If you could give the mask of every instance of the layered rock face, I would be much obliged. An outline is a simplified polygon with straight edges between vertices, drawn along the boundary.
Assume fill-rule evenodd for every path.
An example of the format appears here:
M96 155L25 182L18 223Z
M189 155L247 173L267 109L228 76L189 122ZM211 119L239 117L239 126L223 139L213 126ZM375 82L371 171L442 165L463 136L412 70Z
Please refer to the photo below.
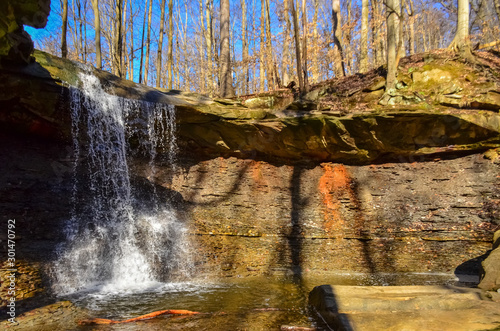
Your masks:
M193 239L197 244L199 262L204 272L222 275L248 275L266 273L352 272L373 273L437 272L452 273L458 267L457 273L478 274L479 263L473 260L488 251L491 232L498 226L497 208L500 191L498 185L498 165L478 154L444 159L437 158L411 162L382 163L362 166L351 166L329 162L305 165L274 164L248 159L218 158L197 162L181 162L182 171L174 176L167 171L158 171L155 182L179 192L183 198L183 215L192 228Z
M339 91L339 81L315 88L302 100L287 97L268 108L257 108L258 100L247 106L248 100L213 100L196 94L148 88L94 69L35 51L36 62L26 65L3 67L0 76L4 85L0 92L0 124L5 131L1 151L5 161L0 168L2 187L0 199L6 217L19 219L20 253L35 261L49 258L62 237L61 230L71 211L72 170L71 137L68 85L79 86L79 72L97 75L109 93L129 98L176 105L178 140L181 153L176 168L158 165L155 177L145 170L149 162L137 158L129 163L134 175L174 192L179 216L189 225L199 273L214 276L323 272L395 273L416 272L478 273L478 258L488 250L492 232L498 227L499 181L498 157L500 118L494 96L498 93L498 79L493 75L481 76L481 69L467 67L468 73L486 80L475 86L472 79L457 82L461 87L433 91L433 85L419 87L426 93L414 93L423 79L414 73L435 70L422 64L411 72L415 78L414 85L403 86L392 102L399 105L378 106L371 98L380 91L378 73L366 83L358 82L351 91ZM465 102L445 105L440 101L444 94ZM137 142L132 139L128 142L133 149ZM468 95L465 87L477 94Z

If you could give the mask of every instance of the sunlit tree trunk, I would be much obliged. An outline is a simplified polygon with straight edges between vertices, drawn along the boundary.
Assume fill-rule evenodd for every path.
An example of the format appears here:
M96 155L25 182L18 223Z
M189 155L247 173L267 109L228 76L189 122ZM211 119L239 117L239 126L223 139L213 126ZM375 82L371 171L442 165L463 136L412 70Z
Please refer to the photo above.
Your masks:
M208 74L208 79L207 83L208 87L209 95L213 95L215 90L214 75L214 52L213 19L212 8L213 4L212 0L206 0L206 13L205 17L207 26L205 32L205 36L207 47L207 52Z
M415 52L416 43L415 40L415 26L414 28L415 20L415 14L413 8L413 0L406 0L406 7L409 18L409 23L408 21L410 31L409 34L409 39L410 55L413 55Z
M333 34L334 46L335 70L336 76L345 77L345 69L343 51L340 41L341 36L340 25L340 0L332 0L332 5L333 27Z
M390 97L389 95L394 88L395 90L396 80L397 65L396 60L396 46L397 48L396 39L397 32L396 19L397 14L396 7L396 0L386 0L387 4L387 70L386 87L386 91L387 101Z
M269 89L274 89L279 86L274 57L272 50L272 37L270 23L270 19L269 0L265 0L265 9L266 13L265 17L266 33L266 59L267 67L266 65L268 84Z
M67 36L68 16L68 0L64 0L63 2L62 23L61 44L61 54L62 58L67 58L68 49L67 46Z
M459 53L466 58L472 60L473 58L469 37L469 15L470 11L469 4L469 0L458 0L458 9L457 28L455 36L449 47L451 49Z
M298 16L297 12L295 8L295 0L289 0L291 4L291 10L293 19L294 35L295 46L296 60L296 69L297 75L299 82L299 89L302 94L305 90L304 86L304 82L302 74L301 65L302 65L300 45L299 29Z
M360 45L360 72L366 72L368 69L368 24L369 8L368 10L369 0L362 0L361 28Z
M161 3L160 26L159 35L159 39L157 49L157 68L156 66L157 72L156 87L160 87L161 85L162 71L162 60L163 42L163 38L165 33L164 29L165 13L165 0L162 0Z
M133 19L132 0L129 0L129 9L130 13L129 16L130 36L129 44L130 46L130 52L128 56L129 80L133 81L134 77L134 61L135 57L134 52L134 38Z
M313 83L319 82L320 78L319 67L318 54L320 54L318 43L319 36L318 35L318 27L317 29L318 21L319 2L318 0L314 0L313 26L313 53L317 55L316 56L312 55L312 77Z
M308 65L307 42L307 34L308 30L307 25L307 13L306 0L302 0L302 19L303 33L302 52L303 50L302 59L302 66L304 89L304 93L308 88L309 85L308 80Z
M151 0L150 1L149 5L148 14L146 32L146 51L145 56L144 77L144 84L148 84L149 61L150 55L151 33L152 9L152 5L153 1Z
M242 69L243 75L242 82L243 80L242 93L245 94L249 94L249 75L248 52L247 28L247 11L246 0L241 0L242 12Z
M146 24L148 9L148 1L153 1L151 0L147 0L146 3L144 10L144 15L142 31L141 43L140 52L141 52L140 57L139 78L139 83L143 83L143 75L144 69L143 71L144 55L144 40L145 36ZM93 0L96 1L98 0Z
M232 83L232 77L230 55L230 11L229 0L221 0L220 7L220 18L221 16L220 25L220 93L222 97L233 97L234 93Z
M204 2L203 0L199 0L199 16L201 32L202 36L200 42L200 67L201 77L203 77L203 80L201 88L201 93L205 93L209 90L208 81L208 52L206 38L207 31L206 30L204 20L204 5L203 7Z
M172 89L173 87L174 72L173 63L173 40L174 36L173 21L173 0L169 0L168 10L169 8L168 24L169 28L168 33L168 38L169 42L167 56L168 84L167 88Z
M282 68L283 75L282 81L285 86L290 82L289 69L290 64L291 66L290 51L290 46L289 39L291 28L290 16L289 11L289 0L284 0L284 18L285 22L283 38L283 53L282 64L283 70Z
M260 54L259 60L260 64L259 68L260 88L260 92L263 92L265 89L265 75L267 67L266 62L267 64L265 53L265 22L266 18L265 11L265 0L261 0L261 19L260 42ZM268 80L268 87L270 83Z
M101 37L100 18L98 2L98 0L92 0L92 6L94 14L95 43L96 51L96 65L98 69L102 69L102 64L101 43Z

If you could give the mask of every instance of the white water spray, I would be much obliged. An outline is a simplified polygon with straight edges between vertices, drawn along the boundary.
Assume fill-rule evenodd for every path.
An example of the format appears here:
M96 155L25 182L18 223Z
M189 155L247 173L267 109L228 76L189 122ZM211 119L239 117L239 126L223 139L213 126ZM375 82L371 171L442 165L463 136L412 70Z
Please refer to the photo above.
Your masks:
M65 294L83 290L129 291L148 288L160 282L167 281L172 274L186 274L190 268L189 250L185 234L186 228L177 218L168 201L160 201L156 186L146 181L146 190L133 187L127 159L131 151L127 141L135 138L137 147L133 152L149 159L149 176L154 177L156 172L155 161L158 156L157 150L165 150L165 159L173 168L177 149L175 137L175 112L173 106L125 99L110 95L105 92L97 77L87 74L80 74L82 89L71 88L71 107L73 142L75 160L73 166L73 211L66 227L66 242L59 247L57 260L54 265L55 289L57 293Z

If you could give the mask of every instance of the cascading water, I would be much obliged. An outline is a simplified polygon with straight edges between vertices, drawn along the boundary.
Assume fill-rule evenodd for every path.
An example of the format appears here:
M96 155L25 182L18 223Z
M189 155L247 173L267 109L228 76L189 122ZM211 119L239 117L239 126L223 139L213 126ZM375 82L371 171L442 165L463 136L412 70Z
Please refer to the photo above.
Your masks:
M190 268L189 249L185 235L186 228L178 219L168 201L160 200L154 184L146 182L147 190L134 187L126 156L133 153L136 157L149 158L149 176L155 177L155 162L158 157L157 151L162 149L165 161L173 168L176 154L175 125L175 112L173 106L126 99L110 95L105 92L98 78L89 74L80 74L82 88L71 88L71 105L73 145L75 160L73 166L73 211L66 228L66 241L58 248L58 258L54 265L55 287L56 292L63 294L84 290L105 290L128 291L147 288L167 280L172 273L187 274ZM135 141L134 151L128 144L129 139Z

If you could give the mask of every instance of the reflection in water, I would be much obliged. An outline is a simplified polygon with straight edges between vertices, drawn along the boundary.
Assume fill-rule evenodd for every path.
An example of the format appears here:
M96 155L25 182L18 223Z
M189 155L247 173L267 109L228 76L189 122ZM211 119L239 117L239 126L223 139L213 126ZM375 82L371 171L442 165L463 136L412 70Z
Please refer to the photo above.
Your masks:
M453 283L452 275L398 274L398 283L390 283L396 276L389 274L383 275L349 274L336 274L338 275L305 276L299 285L293 277L284 278L272 277L256 277L227 279L212 283L210 281L174 283L166 284L150 291L131 293L126 295L113 292L90 294L75 299L77 304L91 310L92 316L96 317L122 320L161 310L172 309L183 309L200 312L200 315L184 316L172 316L164 315L153 319L127 324L119 324L112 326L111 330L278 330L284 325L316 328L314 320L308 312L307 303L308 293L316 286L322 284L353 285L429 285ZM110 330L110 326L82 326L80 330Z

